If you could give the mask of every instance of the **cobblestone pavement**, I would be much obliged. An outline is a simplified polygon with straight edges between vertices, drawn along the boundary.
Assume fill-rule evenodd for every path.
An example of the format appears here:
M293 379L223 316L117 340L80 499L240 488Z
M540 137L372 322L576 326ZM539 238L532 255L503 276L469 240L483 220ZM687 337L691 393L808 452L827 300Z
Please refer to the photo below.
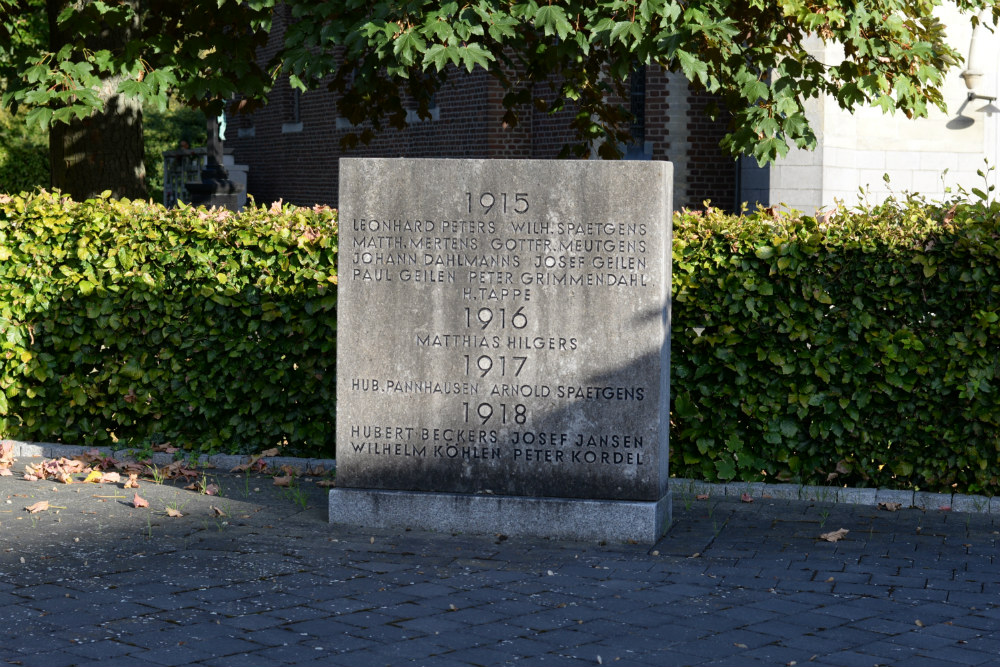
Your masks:
M116 485L73 484L0 477L0 665L333 665L758 665L1000 665L1000 516L911 509L897 511L797 500L675 497L672 531L656 545L609 545L517 538L337 528L327 524L325 490L304 479L292 490L275 487L269 477L206 471L195 486L220 485L220 495L207 495L169 483L143 482L138 492L151 506L132 508L133 490ZM838 542L826 542L817 536L842 528L850 531ZM50 509L32 514L23 509L45 499ZM185 516L167 517L168 507Z

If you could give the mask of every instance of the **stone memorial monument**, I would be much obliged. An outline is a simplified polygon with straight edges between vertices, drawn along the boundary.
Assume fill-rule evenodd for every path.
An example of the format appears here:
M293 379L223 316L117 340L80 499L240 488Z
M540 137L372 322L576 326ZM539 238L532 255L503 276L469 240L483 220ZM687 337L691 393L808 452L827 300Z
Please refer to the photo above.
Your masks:
M209 207L218 207L236 211L240 209L242 196L245 190L243 185L230 179L228 172L224 165L223 145L224 135L218 117L210 116L207 119L207 150L206 167L201 172L201 182L187 182L186 189L191 204Z
M672 515L668 471L671 202L672 167L666 162L397 159L341 159L340 164L337 407L337 486L330 494L330 523L651 543L664 534Z

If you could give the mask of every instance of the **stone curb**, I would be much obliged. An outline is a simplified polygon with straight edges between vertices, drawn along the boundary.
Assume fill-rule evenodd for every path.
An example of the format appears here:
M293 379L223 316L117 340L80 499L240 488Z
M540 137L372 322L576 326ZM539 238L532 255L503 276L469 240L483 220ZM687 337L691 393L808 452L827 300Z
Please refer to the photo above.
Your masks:
M101 447L89 447L50 443L32 443L5 439L0 442L14 444L14 457L43 457L48 458L71 457L96 449L102 454L119 460L130 461L135 460L134 449L115 450ZM299 471L303 471L320 467L327 471L335 470L335 459L330 459L283 457L260 457L269 468L279 468L287 465ZM184 453L179 458L197 465L209 465L220 470L228 471L251 460L252 456L219 454L206 456ZM174 454L154 452L151 458L153 464L159 466L168 465L179 459Z
M670 487L675 494L692 495L706 495L714 497L739 497L746 494L755 499L765 497L771 498L872 506L885 502L898 502L905 508L989 514L1000 514L1000 496L996 497L871 488L847 488L749 482L712 483L682 478L670 478Z
M756 482L711 483L685 478L670 478L670 489L677 493L687 495L707 495L715 497L739 497L746 494L755 499L765 497L780 499L874 506L883 502L898 502L905 508L936 510L1000 515L1000 498L974 495L937 493L888 489L827 487L787 484L771 484ZM5 439L0 442L14 443L14 457L70 457L96 448L53 443L34 443ZM279 468L286 465L300 471L321 467L328 471L336 470L336 459L307 459L291 457L261 457L269 468ZM251 460L251 456L218 454L198 457L196 461L188 457L182 457L202 465L207 464L226 471ZM102 454L122 460L134 460L133 449L113 450L106 448L97 448ZM151 461L156 465L168 465L176 460L173 454L155 452Z

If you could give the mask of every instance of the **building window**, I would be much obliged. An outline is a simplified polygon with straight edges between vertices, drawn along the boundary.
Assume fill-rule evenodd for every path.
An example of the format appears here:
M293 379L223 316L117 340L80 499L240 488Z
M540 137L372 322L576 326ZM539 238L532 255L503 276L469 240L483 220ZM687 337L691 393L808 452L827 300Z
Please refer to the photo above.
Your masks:
M301 91L297 88L291 90L291 97L288 109L287 122L282 124L282 133L290 133L301 132L303 129L303 124L301 120Z
M646 89L646 66L642 65L629 76L630 100L630 111L633 117L630 127L630 132L633 144L641 146L645 141L645 111Z
M629 129L630 133L630 141L624 148L624 158L634 160L647 160L652 158L652 143L646 141L646 116L645 112L646 92L646 66L642 65L636 68L629 76L629 107L632 117Z

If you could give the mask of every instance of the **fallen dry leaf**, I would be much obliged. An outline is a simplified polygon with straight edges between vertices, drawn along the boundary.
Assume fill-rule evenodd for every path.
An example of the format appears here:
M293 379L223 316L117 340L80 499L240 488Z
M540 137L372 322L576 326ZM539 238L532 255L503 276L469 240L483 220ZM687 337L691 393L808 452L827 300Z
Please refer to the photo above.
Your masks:
M849 533L848 529L841 528L836 531L834 531L822 534L819 537L824 540L830 542L836 542L842 539Z
M883 510L893 512L900 510L902 508L902 504L898 502L879 502L877 508Z
M182 517L184 516L179 510L172 508L168 507L166 510L166 516L174 518Z
M14 443L9 441L0 441L0 468L7 468L13 464L14 460Z
M709 498L709 494L699 494L695 496L697 500L706 500Z
M286 476L274 477L273 482L275 486L284 487L288 487L295 478L291 475L284 475Z
M204 490L204 494L209 496L218 495L220 490L217 484L211 483L206 486Z
M734 646L738 648L745 649L749 648L748 647L746 644L740 643L734 643Z
M113 471L103 473L98 481L101 483L106 483L115 484L120 482L121 478L120 473Z
M49 501L39 501L32 505L25 507L25 510L32 514L48 510L49 508Z
M210 510L212 510L214 516L223 517L229 516L221 509L215 506L210 506Z
M12 476L13 474L9 468L3 467L4 468L0 468L0 476Z
M231 469L231 472L249 472L264 473L267 469L266 461L262 460L261 455L252 455L248 461L238 465Z
M169 454L172 454L180 451L180 448L170 445L166 444L162 444L151 447L154 452L161 452Z
M919 619L915 620L915 625L917 625L919 627L924 627L924 623L920 620Z
M331 479L329 480L317 480L316 485L320 487L327 488L335 487L336 481Z
M47 459L35 464L29 464L25 466L24 480L35 481L51 478L70 483L65 481L71 474L90 472L91 469L82 462L77 460L72 460L62 457L58 459Z
M92 470L85 478L82 483L99 483L102 477L102 473L97 470Z
M148 501L142 498L136 492L132 502L134 507L137 508L149 507Z
M943 505L938 508L939 511L948 512L952 510L951 506L945 505Z
M198 471L189 467L185 461L181 460L174 462L159 471L165 478L170 479L177 477L183 477L189 479L198 477L199 473Z
M75 457L75 460L80 463L99 470L114 469L118 468L120 465L116 459L104 455L96 449L91 449L84 453Z
M139 488L138 477L138 473L130 473L128 478L123 485L123 488Z
M744 493L740 495L741 502L748 503L753 503L754 499L748 493Z
M262 451L259 456L264 457L274 457L279 455L279 448L272 448L267 450Z

